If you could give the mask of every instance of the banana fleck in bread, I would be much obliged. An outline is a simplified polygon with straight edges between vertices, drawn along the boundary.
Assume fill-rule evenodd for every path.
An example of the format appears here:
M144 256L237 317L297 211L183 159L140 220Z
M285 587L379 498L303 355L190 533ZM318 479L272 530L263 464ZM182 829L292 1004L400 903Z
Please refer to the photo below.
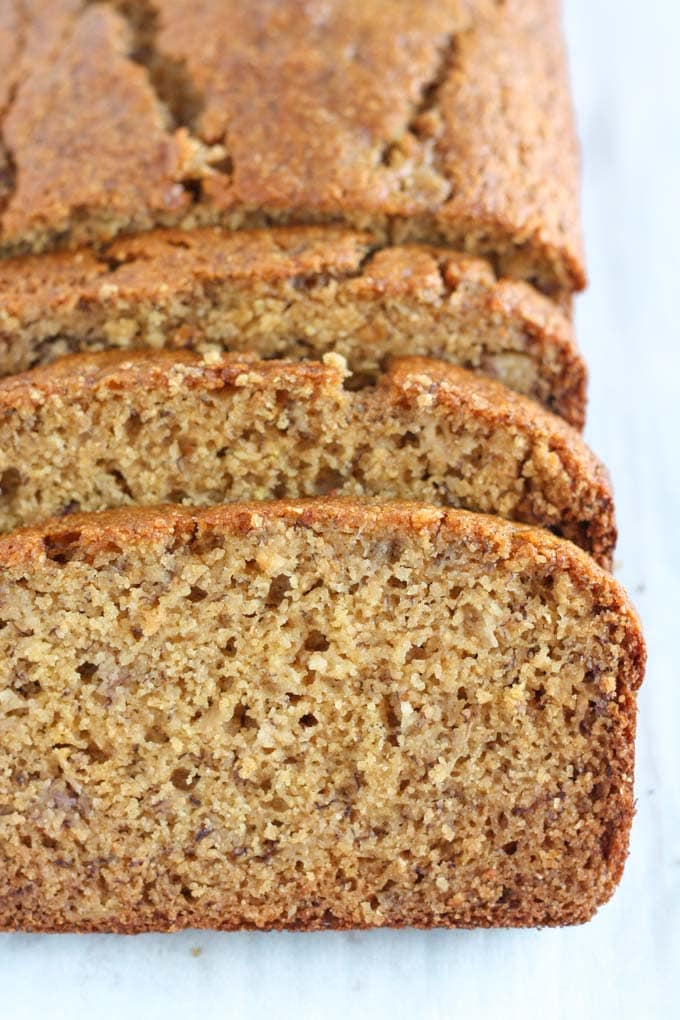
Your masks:
M577 208L577 159L556 0L421 0L417 5L396 0L201 0L111 0L93 3L77 0L3 0L0 19L0 249L7 253L95 243L156 227L221 223L228 228L333 222L369 230L379 243L426 241L489 257L505 275L531 280L548 293L569 292L584 285Z
M618 583L575 546L549 534L480 515L408 504L378 506L337 500L243 504L194 511L177 508L120 510L79 516L0 538L0 926L5 929L135 931L204 927L356 927L374 925L551 925L585 921L610 896L621 874L631 819L635 693L643 674L644 648L637 619Z
M489 380L440 362L414 358L395 361L376 387L353 392L343 388L346 367L339 356L327 355L325 364L280 362L164 351L151 353L112 352L63 358L48 367L0 381L0 531L78 510L100 510L120 505L171 502L204 505L229 501L318 495L334 491L345 495L416 499L477 510L547 527L583 546L605 565L610 565L616 536L612 494L606 472L573 429L532 402Z
M413 354L438 357L494 376L514 389L535 398L580 428L584 420L586 370L574 343L570 323L554 303L523 282L497 278L487 261L420 245L397 246L376 251L369 235L328 227L232 232L211 228L188 231L160 231L112 243L96 255L88 250L0 260L0 375L21 371L70 351L159 346L253 350L265 357L320 357L330 350L344 355L355 373L374 374L389 355Z

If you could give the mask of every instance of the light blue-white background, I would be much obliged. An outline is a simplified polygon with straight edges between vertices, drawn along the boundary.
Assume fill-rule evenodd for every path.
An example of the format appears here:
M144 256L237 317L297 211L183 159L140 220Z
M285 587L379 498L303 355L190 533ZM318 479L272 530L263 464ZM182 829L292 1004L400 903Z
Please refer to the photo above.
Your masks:
M576 309L579 337L591 369L588 439L612 469L621 535L617 572L642 612L650 654L647 680L640 697L637 786L638 808L625 878L614 900L587 927L563 931L324 934L183 934L171 936L0 936L0 1017L7 1020L120 1020L220 1020L261 1018L464 1020L501 1017L505 1020L656 1020L680 1017L680 56L680 3L676 0L565 0L565 18L584 159L584 212L591 287Z

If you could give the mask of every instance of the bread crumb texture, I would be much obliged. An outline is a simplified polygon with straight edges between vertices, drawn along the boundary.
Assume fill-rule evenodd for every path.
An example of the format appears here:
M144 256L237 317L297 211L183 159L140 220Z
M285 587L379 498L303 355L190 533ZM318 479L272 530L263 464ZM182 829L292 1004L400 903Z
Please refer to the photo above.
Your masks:
M239 231L208 228L157 231L113 242L98 251L84 250L0 260L0 375L21 371L70 352L116 348L165 347L258 352L263 357L319 358L334 350L346 358L353 373L374 374L389 356L428 355L494 376L513 389L535 398L579 428L584 422L586 373L567 317L555 303L524 282L499 277L488 261L421 244L397 245L381 249L370 234L327 226Z
M530 401L489 380L436 361L414 358L396 360L375 386L354 390L357 381L339 355L327 354L324 362L288 363L214 354L205 358L172 352L118 353L73 356L48 367L0 382L0 531L80 510L101 510L116 506L173 502L202 506L229 501L338 494L388 499L419 499L476 510L547 527L583 546L605 565L610 565L616 537L611 488L605 471L574 430Z
M575 547L543 533L477 515L404 504L376 507L348 500L227 506L199 511L166 508L85 515L0 539L0 923L5 929L142 931L200 927L313 928L385 925L548 925L585 921L612 892L623 866L631 817L635 690L642 677L644 651L638 623L618 584Z
M439 243L492 258L506 275L530 280L548 293L567 292L584 285L577 208L578 165L556 0L421 0L416 6L397 0L258 0L245 4L237 0L113 0L83 3L79 0L4 0L0 12L0 248L6 253L106 242L116 235L164 227L222 223L227 229L330 221L368 230L380 241Z

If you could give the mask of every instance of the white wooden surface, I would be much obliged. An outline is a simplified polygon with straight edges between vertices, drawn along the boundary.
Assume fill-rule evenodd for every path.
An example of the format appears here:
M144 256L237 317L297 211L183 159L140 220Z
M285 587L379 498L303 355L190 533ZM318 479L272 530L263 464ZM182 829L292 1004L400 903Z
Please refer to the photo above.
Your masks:
M577 308L580 339L591 366L589 439L611 468L617 494L621 537L618 573L632 593L643 616L650 651L648 677L640 699L637 787L638 811L625 878L614 900L586 927L563 931L521 932L232 935L190 933L135 938L0 936L0 1015L8 1020L135 1018L313 1018L382 1017L434 1020L504 1016L504 1020L550 1018L637 1020L680 1017L680 656L675 650L680 638L680 259L680 64L677 57L680 17L678 0L565 0L565 15L584 156L584 207L591 288Z

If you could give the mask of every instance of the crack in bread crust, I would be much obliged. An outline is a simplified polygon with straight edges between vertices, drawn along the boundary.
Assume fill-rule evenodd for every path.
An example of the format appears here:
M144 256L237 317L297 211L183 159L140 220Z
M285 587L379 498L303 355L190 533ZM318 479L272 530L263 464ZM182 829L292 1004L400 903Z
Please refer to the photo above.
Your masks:
M21 0L9 0L0 13L0 217L12 197L16 184L16 166L13 152L6 142L2 131L4 119L14 102L20 79L19 70L26 45L26 14L25 3Z
M204 97L198 92L182 61L166 57L159 49L157 43L159 28L159 11L153 0L86 0L85 7L105 2L123 16L130 27L131 35L129 58L146 69L149 81L155 91L160 102L166 107L172 118L172 127L194 131L204 105Z
M490 258L504 275L525 279L551 295L564 296L584 285L576 203L577 159L555 0L516 0L501 7L486 0L425 0L414 10L398 0L311 2L259 0L254 5L214 0L197 8L190 0L75 4L74 0L37 0L27 22L29 45L20 87L2 128L17 167L17 186L3 214L0 246L5 254L104 243L114 236L164 226L194 227L211 222L232 229L328 223L369 230L377 243L435 242ZM43 39L66 28L63 45L49 49ZM521 52L520 68L507 55Z

